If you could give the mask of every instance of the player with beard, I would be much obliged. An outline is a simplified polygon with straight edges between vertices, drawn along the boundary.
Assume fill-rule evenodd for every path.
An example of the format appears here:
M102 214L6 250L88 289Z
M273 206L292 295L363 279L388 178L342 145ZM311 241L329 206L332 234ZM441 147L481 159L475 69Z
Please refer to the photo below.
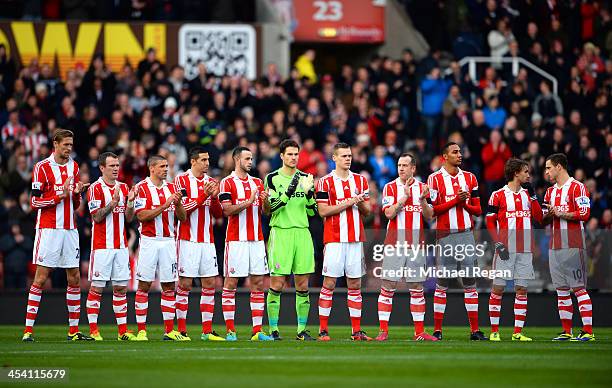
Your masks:
M238 147L233 150L232 155L235 167L231 175L222 180L219 197L223 210L224 215L228 217L226 236L224 260L224 286L222 296L222 308L227 330L226 340L231 341L237 340L236 330L234 325L235 303L235 295L239 278L248 277L251 290L250 303L253 327L251 341L270 341L274 339L262 332L262 324L265 304L263 283L264 275L269 274L264 240L261 225L261 215L263 211L263 205L268 197L262 180L249 175L253 164L253 155L247 147Z

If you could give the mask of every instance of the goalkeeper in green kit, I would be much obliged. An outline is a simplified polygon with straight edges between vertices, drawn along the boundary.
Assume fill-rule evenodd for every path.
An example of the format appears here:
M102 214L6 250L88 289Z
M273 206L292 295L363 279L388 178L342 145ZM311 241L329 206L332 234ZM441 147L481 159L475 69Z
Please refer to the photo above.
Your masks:
M264 210L271 215L271 230L268 243L268 257L271 274L271 282L267 297L267 310L271 335L276 341L281 339L278 329L278 323L282 290L289 281L289 276L293 273L296 292L297 335L296 339L306 341L314 340L306 329L310 306L308 287L309 275L314 272L314 248L309 229L308 216L316 215L316 202L314 196L314 183L312 175L297 170L299 146L294 140L284 140L280 145L280 154L283 164L281 168L267 175L265 179L265 187L269 195L268 200L264 205Z

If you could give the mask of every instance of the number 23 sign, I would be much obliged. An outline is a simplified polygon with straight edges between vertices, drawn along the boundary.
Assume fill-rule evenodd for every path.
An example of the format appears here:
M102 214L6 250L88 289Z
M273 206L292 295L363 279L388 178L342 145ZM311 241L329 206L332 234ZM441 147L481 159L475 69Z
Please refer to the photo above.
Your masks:
M369 43L384 43L384 22L385 0L294 0L293 5L295 13L295 29L293 33L295 41L300 42Z

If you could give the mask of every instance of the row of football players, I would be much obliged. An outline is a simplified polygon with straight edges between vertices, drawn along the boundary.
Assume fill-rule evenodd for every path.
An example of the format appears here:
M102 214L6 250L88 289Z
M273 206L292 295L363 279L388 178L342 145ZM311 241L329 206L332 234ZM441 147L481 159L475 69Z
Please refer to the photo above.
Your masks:
M89 276L91 284L86 304L90 328L90 337L78 330L80 307L78 234L74 214L87 185L79 182L78 164L70 158L74 136L69 130L58 130L53 140L54 153L34 167L31 204L38 212L33 260L38 269L29 292L23 340L33 340L32 332L42 295L42 287L52 268L65 268L68 279L69 340L102 339L97 326L102 291L109 280L113 286L113 307L117 321L120 340L147 340L148 292L157 272L162 286L161 308L165 327L164 340L189 340L186 331L187 304L193 278L202 278L200 308L202 319L202 340L236 340L234 321L236 287L239 278L248 277L251 288L252 340L272 340L261 330L265 300L263 278L269 271L261 226L261 213L269 211L268 193L260 179L251 177L252 155L245 147L234 150L235 171L219 184L208 176L208 154L200 148L190 153L191 169L176 178L174 183L165 182L169 165L163 157L153 155L148 161L150 176L131 189L117 181L120 164L116 155L105 153L99 158L102 177L87 189L87 201L94 224ZM506 164L507 185L494 193L489 201L487 224L496 242L495 268L512 270L512 279L495 279L489 302L492 331L490 339L499 340L498 326L503 289L507 280L514 280L516 285L514 340L531 340L521 333L527 310L527 281L533 277L531 250L531 218L552 225L553 235L550 248L550 271L557 291L559 311L564 330L555 340L594 340L591 325L591 301L585 289L583 222L589 217L589 198L584 185L568 176L566 156L556 153L546 160L546 175L554 185L546 191L544 213L529 185L529 169L527 163L514 159ZM472 218L482 214L475 175L460 169L462 157L458 144L448 143L443 150L444 166L429 177L426 184L414 180L416 165L413 155L405 154L398 159L398 178L383 189L383 210L389 220L387 242L421 240L424 219L435 218L438 244L475 245ZM327 326L336 279L346 275L348 287L348 301L353 340L371 340L360 328L362 303L360 278L364 275L362 244L365 237L361 218L370 211L367 179L350 171L352 155L349 145L340 143L334 147L335 170L318 181L316 193L317 203L325 209L324 242L326 246L323 267L324 283L319 296L319 340L330 340ZM448 279L439 278L434 297L434 333L430 336L424 329L425 302L422 284L425 279L416 276L407 278L411 294L410 306L415 326L414 340L441 340ZM378 303L380 330L377 340L387 340L393 295L399 277L384 275L405 268L418 269L424 267L424 259L392 256L383 260L383 283ZM222 308L228 334L222 337L212 330L214 303L214 281L218 273L211 218L226 215L229 219L226 236ZM138 334L128 331L126 288L129 277L127 244L125 226L134 216L138 219L141 238L136 273L138 284L135 305ZM487 340L478 326L478 297L473 276L462 278L471 340ZM437 260L438 268L471 272L478 265L474 256L459 261L453 256L439 256ZM571 331L572 302L570 290L576 294L584 326L580 335L573 337ZM178 329L173 328L176 313Z

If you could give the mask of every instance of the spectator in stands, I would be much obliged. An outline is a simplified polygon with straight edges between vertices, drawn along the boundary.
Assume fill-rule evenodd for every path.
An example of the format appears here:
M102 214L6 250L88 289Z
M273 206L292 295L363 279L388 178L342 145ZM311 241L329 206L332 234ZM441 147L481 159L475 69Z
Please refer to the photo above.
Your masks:
M535 113L539 113L542 117L545 123L552 123L557 115L563 115L563 106L560 98L551 92L550 86L547 81L541 81L539 85L540 94L536 98L533 105Z
M433 67L425 78L421 81L422 105L422 119L425 129L425 134L429 144L434 146L432 147L437 150L438 145L436 144L438 139L438 133L440 128L443 104L449 92L451 85L451 81L441 78L441 72L439 67Z
M300 150L297 168L302 171L316 176L317 168L318 163L325 163L325 157L322 152L316 149L314 141L311 139L305 139Z
M295 63L295 67L297 70L300 77L306 77L311 84L315 84L318 78L314 68L315 52L313 49L309 49L303 54L299 57Z
M2 127L1 132L1 136L2 142L6 142L6 141L9 136L16 140L20 142L24 140L28 130L25 126L20 123L19 118L19 111L16 109L12 109L9 113L8 118L8 122Z
M387 155L384 146L380 145L374 148L374 152L369 158L368 162L372 170L372 176L377 185L380 187L392 180L395 176L397 171L394 159Z
M509 148L503 140L501 133L497 130L493 130L490 135L488 143L482 148L483 174L487 192L488 194L504 185L504 166L506 161L512 157L512 154Z
M499 99L497 95L492 95L488 98L487 105L483 110L484 117L485 123L490 129L494 130L498 130L502 128L504 124L507 115L505 109L499 105Z
M511 30L508 25L508 19L503 18L498 20L496 29L491 30L488 35L487 40L489 45L491 57L497 58L501 58L505 56L509 51L509 44L515 40L515 38ZM494 62L497 68L501 68L501 63Z

